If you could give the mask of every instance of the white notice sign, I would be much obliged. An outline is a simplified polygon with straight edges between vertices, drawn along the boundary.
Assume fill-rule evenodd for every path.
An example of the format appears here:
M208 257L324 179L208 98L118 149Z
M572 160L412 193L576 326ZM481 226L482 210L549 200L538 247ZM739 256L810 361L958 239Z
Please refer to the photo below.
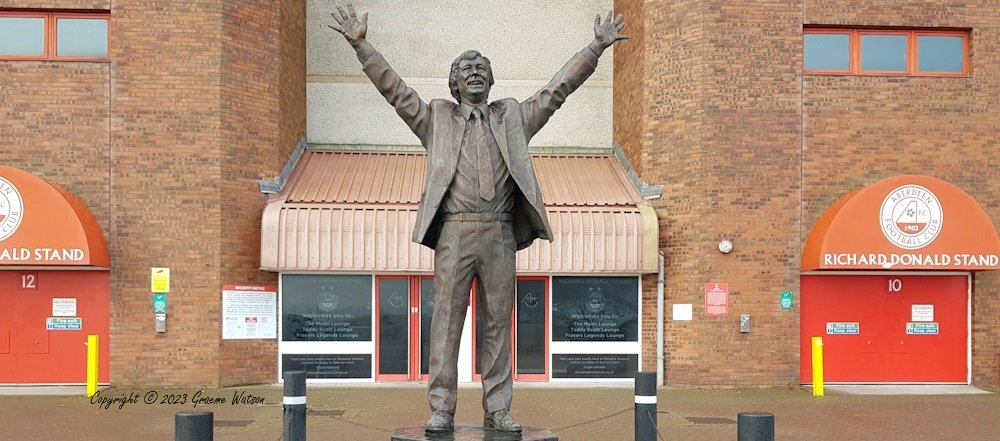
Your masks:
M73 317L77 316L77 298L52 298L52 317Z
M934 305L924 305L914 304L911 308L911 322L934 322Z
M693 304L673 304L673 320L678 321L691 321L693 318Z
M277 337L276 326L276 286L225 285L222 294L222 309L223 319L222 334L223 339L273 339Z

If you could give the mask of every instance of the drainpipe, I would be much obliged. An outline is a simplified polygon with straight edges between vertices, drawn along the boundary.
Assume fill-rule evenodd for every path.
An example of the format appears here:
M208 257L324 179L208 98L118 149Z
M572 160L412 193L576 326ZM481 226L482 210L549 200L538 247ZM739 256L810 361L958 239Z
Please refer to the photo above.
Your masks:
M658 251L658 269L657 292L657 386L664 385L664 311L663 307L664 297L664 255L662 251Z

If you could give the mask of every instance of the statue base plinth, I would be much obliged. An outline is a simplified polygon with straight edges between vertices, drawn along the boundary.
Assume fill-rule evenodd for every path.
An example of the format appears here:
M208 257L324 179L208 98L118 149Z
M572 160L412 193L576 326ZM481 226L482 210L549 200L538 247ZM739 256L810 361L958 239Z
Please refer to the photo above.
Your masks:
M558 439L550 430L530 427L524 427L522 433L500 432L484 429L481 425L467 424L456 424L454 432L441 434L425 434L424 427L397 428L392 434L391 441L558 441Z

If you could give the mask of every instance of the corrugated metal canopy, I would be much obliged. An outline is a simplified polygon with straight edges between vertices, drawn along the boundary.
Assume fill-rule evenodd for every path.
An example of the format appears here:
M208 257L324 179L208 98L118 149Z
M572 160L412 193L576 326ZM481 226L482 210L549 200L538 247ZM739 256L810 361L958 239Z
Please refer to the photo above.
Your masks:
M424 183L426 166L426 154L421 153L306 151L286 187L285 200L290 203L393 204L418 204ZM533 155L533 161L546 206L633 206L643 201L614 156L601 156Z
M268 203L262 218L262 269L274 271L406 272L433 272L433 251L410 241L425 173L426 154L410 152L367 152L307 151L296 166L285 188ZM518 253L518 272L524 274L580 273L646 273L655 271L658 229L655 212L646 205L614 156L533 155L533 161L544 197L554 236L553 242L539 241Z

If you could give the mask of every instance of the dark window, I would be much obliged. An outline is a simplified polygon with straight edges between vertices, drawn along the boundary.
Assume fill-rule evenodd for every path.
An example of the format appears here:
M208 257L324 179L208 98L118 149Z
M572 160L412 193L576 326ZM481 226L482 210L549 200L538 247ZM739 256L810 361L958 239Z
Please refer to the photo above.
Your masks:
M552 378L634 378L638 367L638 354L553 354Z
M408 374L409 360L409 278L379 278L378 282L379 302L379 342L377 350L379 351L379 374Z
M517 321L516 330L516 374L545 374L546 348L545 318L546 314L546 281L534 279L527 280L518 279L517 284L517 304L515 305Z
M552 341L617 342L638 342L638 279L634 277L553 277L552 284Z
M434 304L433 283L433 279L429 278L421 278L419 286L419 293L421 313L420 332L421 348L420 346L421 362L421 374L428 374L429 370L429 362L431 323L432 315Z
M372 341L372 276L289 275L283 275L282 280L282 340L287 341Z
M327 379L356 379L371 378L371 354L282 354L282 377L288 371L302 371L306 373L306 378Z

